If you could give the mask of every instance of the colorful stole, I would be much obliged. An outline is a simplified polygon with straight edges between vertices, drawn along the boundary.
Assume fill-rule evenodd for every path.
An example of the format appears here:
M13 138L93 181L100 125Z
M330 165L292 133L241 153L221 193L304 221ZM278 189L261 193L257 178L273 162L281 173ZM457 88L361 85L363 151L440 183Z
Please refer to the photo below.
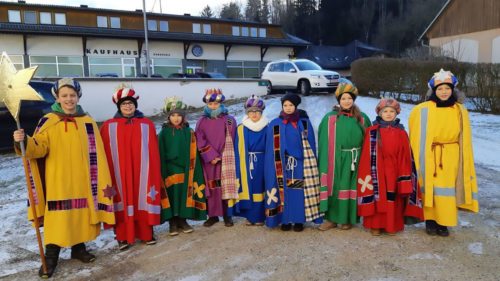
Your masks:
M193 207L199 210L206 210L206 202L201 202L192 198L196 195L199 199L203 198L203 191L205 188L205 184L199 184L194 182L194 175L196 164L196 154L197 152L196 139L193 131L190 131L190 148L188 180L187 186L188 186L187 198L186 207Z
M274 162L277 182L279 193L279 198L280 204L276 208L272 209L266 209L266 217L270 217L274 216L283 212L284 200L284 182L283 167L280 150L281 141L280 134L280 126L276 124L273 128L273 140ZM270 194L274 196L275 187L274 187Z
M236 174L235 157L233 140L231 135L232 121L230 118L226 117L226 134L224 148L222 155L221 179L222 197L223 200L232 199L238 199L238 190L236 182Z
M250 195L248 183L248 176L246 167L247 165L247 154L245 151L244 125L240 125L237 130L238 138L238 144L239 159L240 173L241 187L241 191L239 194L239 200L250 200Z
M319 210L319 204L320 200L319 195L319 190L320 186L319 175L316 158L307 138L308 132L308 125L306 120L302 120L302 122L304 129L302 133L302 140L304 160L303 170L304 186L304 204L306 221L312 221L316 219L321 217Z

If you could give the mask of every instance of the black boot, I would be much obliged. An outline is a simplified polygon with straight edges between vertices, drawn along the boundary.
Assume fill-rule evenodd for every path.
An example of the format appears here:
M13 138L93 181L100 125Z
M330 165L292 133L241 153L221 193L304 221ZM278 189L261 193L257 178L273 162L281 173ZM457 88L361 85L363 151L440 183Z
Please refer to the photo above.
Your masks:
M429 235L433 236L437 234L437 229L438 225L437 225L436 221L432 220L427 220L425 221L426 229L426 233Z
M87 251L84 243L80 243L73 246L72 245L71 252L71 258L79 260L84 263L89 263L95 261L96 257L92 254Z
M45 274L43 271L43 266L40 267L39 271L39 275L40 277L45 279L50 278L53 274L56 268L58 261L60 251L60 247L54 244L47 244L45 250L45 259L46 263L47 271Z
M292 224L288 223L290 224L281 224L281 227L280 227L282 231L290 231L292 228Z
M224 223L226 227L232 227L234 224L231 216L223 216Z
M185 233L190 233L194 231L193 227L190 226L187 222L185 218L181 218L179 217L177 221L177 224L178 228L182 230L184 234Z
M293 226L293 230L296 232L300 232L304 230L304 225L301 223L295 223Z
M444 226L437 224L437 228L436 233L437 235L443 237L447 237L449 236L449 232L447 227L445 226Z
M215 217L208 217L210 218L206 220L203 224L203 226L208 227L210 227L219 221L219 219L216 215Z
M169 220L169 235L171 236L175 236L179 234L178 225L178 217L173 217L173 218Z

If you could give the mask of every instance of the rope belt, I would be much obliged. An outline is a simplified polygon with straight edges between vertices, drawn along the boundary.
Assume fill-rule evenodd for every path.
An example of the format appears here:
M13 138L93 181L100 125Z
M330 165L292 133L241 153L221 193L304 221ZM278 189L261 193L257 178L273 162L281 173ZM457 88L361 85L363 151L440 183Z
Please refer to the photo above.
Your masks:
M294 180L294 176L293 175L295 167L297 167L297 160L293 156L287 155L287 163L286 170L288 170L292 172L292 176L291 179Z
M433 176L436 177L437 175L437 166L438 166L436 162L436 149L434 149L438 146L442 148L441 149L439 159L439 167L442 171L443 167L443 160L442 162L444 146L448 144L458 144L458 142L434 142L433 144L432 142L431 150L433 151L434 161L434 172Z
M257 154L260 154L264 152L248 152L249 162L249 164L250 178L253 179L252 172L253 169L254 171L254 162L257 162Z
M358 154L359 156L359 152L361 149L361 147L355 147L351 149L341 149L341 151L350 152L351 152L352 159L351 164L351 171L355 171L357 160Z

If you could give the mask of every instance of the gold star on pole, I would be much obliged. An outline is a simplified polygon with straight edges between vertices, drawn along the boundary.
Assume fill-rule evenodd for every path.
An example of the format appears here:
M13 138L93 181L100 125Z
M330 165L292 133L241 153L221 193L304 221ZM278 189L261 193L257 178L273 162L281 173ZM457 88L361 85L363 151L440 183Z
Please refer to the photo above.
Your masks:
M43 97L38 94L29 84L29 82L33 76L38 66L28 68L18 71L16 69L7 54L3 51L0 61L0 102L3 102L16 121L19 121L19 113L21 100L43 100Z

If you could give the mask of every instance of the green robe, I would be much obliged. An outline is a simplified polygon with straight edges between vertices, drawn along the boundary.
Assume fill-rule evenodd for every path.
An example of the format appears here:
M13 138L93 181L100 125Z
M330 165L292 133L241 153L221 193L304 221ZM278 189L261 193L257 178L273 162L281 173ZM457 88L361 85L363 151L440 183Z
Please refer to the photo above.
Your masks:
M206 219L206 209L205 186L203 174L196 146L196 139L194 135L194 131L188 126L178 129L166 125L162 129L158 137L159 141L161 165L161 170L164 183L168 195L169 205L171 212L162 212L161 218L163 222L170 219L171 215L187 219L200 220Z
M359 218L357 215L357 176L358 164L361 153L361 149L364 138L365 129L372 125L369 119L363 112L362 115L364 120L362 125L355 118L340 114L336 111L331 111L324 116L319 126L318 139L319 171L321 180L320 195L320 211L326 213L324 218L329 221L341 224L354 224L359 222Z

